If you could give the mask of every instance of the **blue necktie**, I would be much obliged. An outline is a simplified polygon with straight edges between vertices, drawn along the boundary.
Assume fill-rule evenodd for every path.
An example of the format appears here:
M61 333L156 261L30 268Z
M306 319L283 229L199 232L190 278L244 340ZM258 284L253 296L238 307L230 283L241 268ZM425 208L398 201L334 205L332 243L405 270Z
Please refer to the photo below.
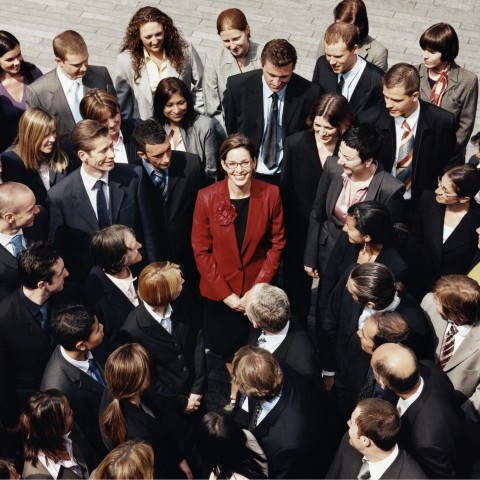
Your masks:
M36 314L36 318L45 334L49 336L48 319L48 307L47 303L44 303L40 308Z
M25 250L25 248L23 244L23 235L21 234L17 234L11 239L9 243L13 246L14 255L17 259L21 253Z
M155 186L156 186L160 193L162 200L166 201L167 197L167 185L165 175L165 171L161 169L156 169L158 170L153 170L151 173L151 178Z
M105 386L105 383L99 369L98 368L93 358L89 358L91 359L88 359L89 369L92 375L91 376L99 383L103 386Z

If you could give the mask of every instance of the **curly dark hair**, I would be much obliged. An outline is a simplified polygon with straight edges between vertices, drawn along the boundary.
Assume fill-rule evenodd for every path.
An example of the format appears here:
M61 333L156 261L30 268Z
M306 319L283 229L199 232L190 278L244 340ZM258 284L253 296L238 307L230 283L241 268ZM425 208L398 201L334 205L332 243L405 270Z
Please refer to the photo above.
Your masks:
M139 9L132 17L127 27L121 47L121 52L128 50L130 52L132 60L132 67L134 71L134 81L137 82L140 76L140 71L144 63L143 44L140 38L140 27L148 23L153 22L161 24L164 29L164 37L163 46L167 57L177 72L180 73L187 60L187 51L188 43L184 40L176 27L175 27L171 18L156 7L147 6Z

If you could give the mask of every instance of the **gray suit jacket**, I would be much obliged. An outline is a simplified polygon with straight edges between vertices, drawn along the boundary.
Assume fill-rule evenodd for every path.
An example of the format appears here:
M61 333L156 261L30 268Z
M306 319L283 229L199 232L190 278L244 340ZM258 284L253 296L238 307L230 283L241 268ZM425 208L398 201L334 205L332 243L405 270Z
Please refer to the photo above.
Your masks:
M227 80L230 76L242 73L239 68L236 59L227 49L223 47L212 55L208 55L205 62L204 81L205 113L214 119L219 133L223 139L227 136L225 125L223 106L223 99L226 88ZM247 64L243 72L250 71L261 68L260 60L261 46L257 43L250 41L249 50L247 56Z
M343 168L337 163L338 157L330 156L324 166L324 172L320 179L310 218L304 257L304 264L310 267L324 269L331 251L342 230L343 225L334 214L335 205L341 193L343 186L342 176ZM402 221L404 204L403 194L405 188L403 183L384 170L379 162L377 168L369 187L365 201L375 200L386 205L389 209L395 223Z
M457 146L456 151L464 149L467 145L474 127L478 97L478 78L476 74L453 63L449 72L447 88L442 98L441 108L453 113L455 117ZM428 74L427 69L423 63L417 67L420 75L420 98L426 102L430 102L431 87L428 81Z
M458 349L453 354L445 366L444 371L447 375L453 384L455 389L465 395L478 412L480 412L480 324L475 324ZM435 358L437 362L441 351L443 339L447 323L445 319L438 314L432 293L428 293L424 298L421 305L425 312L429 321L434 336Z
M56 121L57 133L60 135L69 135L75 126L75 122L57 73L57 68L40 77L31 84L27 86L27 92L26 107L40 107L48 111L55 117ZM84 90L84 94L90 90L96 88L104 90L111 94L116 95L110 75L106 67L89 65L86 73L82 80Z
M135 83L131 60L131 56L129 51L123 51L118 55L117 60L115 78L115 86L120 106L122 119L135 118L139 118L143 120L150 119L153 115L153 96L149 82L146 66L142 66L139 79ZM204 109L204 103L202 87L203 77L203 66L201 58L193 46L190 44L187 51L188 59L179 74L167 58L167 73L166 77L178 77L183 81L191 91L196 110L203 113Z

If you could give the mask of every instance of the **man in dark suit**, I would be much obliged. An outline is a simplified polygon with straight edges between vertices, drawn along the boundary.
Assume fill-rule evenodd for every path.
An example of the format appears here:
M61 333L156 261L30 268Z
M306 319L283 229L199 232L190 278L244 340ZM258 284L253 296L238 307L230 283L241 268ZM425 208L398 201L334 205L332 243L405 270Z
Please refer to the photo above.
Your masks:
M99 427L98 416L103 393L105 388L105 382L99 365L92 355L91 350L100 345L103 339L103 325L99 323L97 318L90 314L82 306L74 306L63 310L53 317L50 323L50 330L53 338L58 344L45 368L40 388L41 390L56 389L62 391L67 398L75 416L75 421L93 448L96 458L86 458L87 462L93 469L103 457L107 453L102 440Z
M11 182L0 184L0 300L4 298L20 286L20 279L17 267L17 258L26 246L26 236L33 230L28 228L33 226L36 222L35 218L40 211L33 193L27 186L19 183Z
M415 355L408 347L398 344L383 344L373 354L371 363L376 380L384 388L388 388L399 397L397 408L401 416L401 428L399 444L411 454L429 478L457 478L459 454L462 448L461 443L462 436L458 414L452 402L453 386L444 372L433 364L421 375L420 368Z
M53 41L53 47L57 68L40 77L27 87L27 98L26 103L27 107L41 107L52 114L56 120L57 134L66 135L71 133L75 124L81 120L79 108L80 102L87 91L94 88L99 88L115 95L115 92L111 78L106 67L88 66L88 49L83 37L75 31L67 30L57 35Z
M54 309L51 297L63 289L65 277L69 276L63 261L53 247L45 242L35 242L19 256L18 269L22 285L0 302L0 420L6 428L13 428L18 424L20 412L29 396L39 389L43 371L52 351L53 342L48 329L48 320Z
M279 288L265 283L258 283L248 293L246 299L246 313L253 326L247 344L264 348L274 355L277 360L289 366L319 391L321 390L321 378L317 355L314 348L309 339L307 334L298 324L295 318L290 315L290 305L286 293Z
M72 277L72 281L81 282L85 279L93 265L89 253L89 240L93 233L108 225L118 223L132 228L140 242L143 243L149 260L149 245L143 242L142 213L138 206L142 203L140 187L141 168L127 164L114 164L114 156L113 143L108 133L108 128L92 120L82 120L72 131L72 143L77 154L83 165L50 189L48 195L50 211L50 224L51 236L63 257Z
M234 75L228 78L224 100L225 120L227 134L242 133L252 139L258 150L256 177L274 184L279 185L284 142L286 137L306 128L305 121L311 107L321 92L320 87L293 73L298 58L295 49L288 41L281 39L268 41L263 50L261 56L262 70L257 70L240 75Z
M286 366L281 367L273 355L264 349L251 346L244 346L235 355L232 363L233 369L232 379L238 386L240 394L234 412L235 419L240 423L242 414L248 413L248 428L253 434L266 454L270 478L319 478L323 472L322 457L320 451L320 413L322 409L315 391Z
M382 137L381 147L377 157L386 170L404 182L406 188L405 199L411 199L413 206L417 203L423 190L436 190L439 176L451 160L456 143L455 130L455 120L453 114L419 99L420 78L416 68L405 63L398 63L389 69L383 79L383 93L386 105L378 105L358 115L357 119L360 124L369 123L375 125Z
M353 113L356 114L376 105L383 103L382 84L383 70L357 55L359 40L358 30L356 26L350 23L336 22L327 28L324 38L324 46L325 54L318 59L316 63L312 81L321 86L324 93L338 93L346 97Z
M428 478L413 458L404 450L398 447L397 441L400 430L400 417L395 407L388 402L380 399L366 399L359 403L348 422L349 430L345 435L327 474L326 478L335 479L369 478L408 479L424 479Z
M148 219L145 223L145 241L154 245L155 249L152 260L170 260L181 265L188 286L198 292L198 282L199 278L194 259L190 241L194 209L198 191L207 185L208 181L198 155L177 151L172 152L168 137L162 126L154 118L143 122L136 127L133 133L133 138L137 147L137 154L142 162L142 174L141 187L145 195L146 202L141 209L148 215Z

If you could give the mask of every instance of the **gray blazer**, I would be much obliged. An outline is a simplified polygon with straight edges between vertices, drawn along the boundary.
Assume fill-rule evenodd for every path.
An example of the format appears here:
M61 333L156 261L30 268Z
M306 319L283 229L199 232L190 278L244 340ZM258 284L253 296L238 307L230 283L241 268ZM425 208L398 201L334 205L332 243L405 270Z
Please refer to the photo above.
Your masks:
M219 145L218 137L215 125L214 120L203 115L198 115L193 124L188 130L180 129L182 138L185 144L185 148L188 153L197 154L201 160L206 173L211 178L215 178L217 172ZM168 135L172 129L166 123L164 127Z
M304 257L304 265L314 268L324 269L334 245L342 230L343 225L334 214L335 206L343 187L342 173L343 169L337 162L338 156L330 156L324 166L324 171L320 179L310 218ZM365 201L375 200L386 205L389 209L395 223L403 220L404 201L403 196L405 187L403 183L384 170L381 164L377 162L377 168L368 189Z
M478 78L476 74L453 63L449 72L447 88L442 98L442 108L454 114L457 128L456 133L457 146L456 151L463 150L467 145L474 127L478 97ZM420 98L426 102L430 102L431 87L428 81L428 74L427 69L423 63L417 67L420 75Z
M480 414L480 324L476 323L472 328L460 346L453 354L445 366L444 371L447 375L453 384L455 389L464 394ZM435 356L435 361L438 361L447 324L446 320L438 314L432 292L428 293L423 299L421 305L427 316L434 336Z
M223 107L223 101L227 80L230 76L242 73L239 68L235 58L226 48L223 48L212 55L208 55L205 62L204 81L205 113L214 119L221 138L225 138L227 135L225 127L225 123ZM262 46L257 43L250 41L249 51L247 57L247 64L244 71L250 71L261 68L260 59L260 55Z
M120 106L122 119L135 118L148 119L153 116L153 95L151 90L145 65L141 69L139 78L136 83L134 80L134 73L131 64L131 56L129 51L123 51L117 57L115 80L115 86ZM167 77L177 77L184 81L187 86L191 91L196 109L203 114L204 108L204 103L202 87L203 75L203 66L201 58L193 46L189 43L188 50L188 59L179 75L175 69L167 58Z
M358 47L357 54L364 58L366 60L376 65L384 71L386 72L388 68L388 49L375 39L368 35L367 37L360 42ZM324 41L322 37L317 53L317 58L325 54L324 49Z
M35 81L27 86L27 91L26 108L40 107L51 113L55 117L56 121L57 133L60 135L70 134L75 125L75 121L64 92L57 73L57 68L40 77ZM89 65L86 73L82 80L84 94L90 90L96 88L106 91L111 94L116 95L110 75L106 67Z

